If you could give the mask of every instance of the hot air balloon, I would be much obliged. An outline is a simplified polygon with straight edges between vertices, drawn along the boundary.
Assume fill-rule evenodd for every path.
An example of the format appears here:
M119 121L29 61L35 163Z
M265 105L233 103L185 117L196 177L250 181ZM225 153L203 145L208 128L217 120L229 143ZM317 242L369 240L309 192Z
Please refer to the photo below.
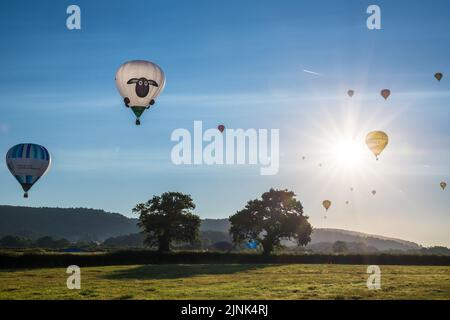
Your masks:
M376 157L378 161L378 157L385 148L387 145L389 140L387 134L381 131L373 131L369 133L368 133L366 137L366 144L368 147Z
M224 125L220 125L217 127L220 132L223 133L224 129L225 131L225 126Z
M324 208L325 208L327 212L328 210L329 209L331 205L331 201L329 200L324 200L322 203Z
M442 77L443 79L443 74L439 72L435 74L435 78L439 81L441 81Z
M250 249L254 250L257 249L258 245L258 242L254 240L251 240L247 242L246 245L247 248Z
M445 191L446 186L447 188L447 183L443 181L440 183L440 185L443 191L444 189Z
M386 100L387 100L391 93L392 92L388 89L385 89L381 90L381 96Z
M304 156L302 156L302 160L305 160L307 158Z
M351 186L350 191L353 192L354 190L353 186L352 188Z
M354 90L348 90L348 92L347 93L350 98L353 97L354 93Z
M134 60L122 64L117 71L115 79L116 86L120 94L124 99L125 106L131 108L136 117L136 125L140 125L140 118L143 112L156 102L155 100L165 87L165 78L164 73L160 67L152 62L140 60Z
M344 202L346 203L347 206L349 203L349 201Z
M9 170L21 185L24 191L24 198L28 198L28 192L31 188L49 169L51 162L51 156L45 147L35 144L18 144L10 149L7 153L6 158L6 163Z
M376 195L376 190L372 190L371 194L372 192L372 195Z

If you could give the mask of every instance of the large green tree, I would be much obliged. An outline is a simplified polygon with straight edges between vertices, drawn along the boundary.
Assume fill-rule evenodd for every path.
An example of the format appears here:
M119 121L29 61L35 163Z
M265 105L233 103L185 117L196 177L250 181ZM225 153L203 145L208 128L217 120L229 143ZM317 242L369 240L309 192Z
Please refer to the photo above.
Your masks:
M243 210L239 211L229 218L231 224L230 233L236 246L246 241L257 241L263 248L263 253L267 255L271 253L280 243L283 239L295 240L299 246L304 245L311 241L310 235L312 231L312 227L308 221L308 217L303 214L303 208L300 202L296 198L295 193L287 190L278 190L270 189L270 191L263 194L261 199L250 200Z
M133 210L133 212L139 214L139 221L138 226L142 229L145 236L145 244L151 247L157 247L159 251L170 251L170 246L172 241L183 242L193 242L198 239L199 228L201 220L197 215L193 214L192 210L195 209L195 205L190 195L174 192L167 192L159 196L155 196L145 203L138 204Z

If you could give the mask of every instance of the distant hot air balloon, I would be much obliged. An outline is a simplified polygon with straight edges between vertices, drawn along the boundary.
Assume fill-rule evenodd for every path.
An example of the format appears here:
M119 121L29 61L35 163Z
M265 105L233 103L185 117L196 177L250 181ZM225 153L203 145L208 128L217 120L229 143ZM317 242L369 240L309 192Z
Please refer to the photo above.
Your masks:
M319 163L319 167L322 167L322 163Z
M446 186L447 188L447 183L443 181L440 183L440 185L443 191L444 189L445 191Z
M376 190L372 190L371 194L372 192L372 195L376 195Z
M327 212L328 210L329 209L331 205L331 201L329 200L324 200L322 203L324 208L325 208Z
M354 90L348 90L347 94L348 94L349 97L353 97L354 93L355 93Z
M352 188L351 186L350 191L353 192L354 190L353 186Z
M7 153L6 158L6 163L9 170L21 185L24 191L24 197L28 199L28 192L35 183L46 173L50 166L51 162L51 156L45 147L35 144L18 144L10 149Z
M254 250L257 249L258 245L258 242L254 240L250 240L246 243L246 247L249 249L250 249Z
M373 131L369 133L368 133L366 137L366 144L368 147L376 157L378 161L378 157L385 148L387 145L389 140L387 134L381 131Z
M115 82L118 90L120 94L124 99L125 106L131 108L136 117L136 125L140 125L140 117L145 110L155 103L155 100L165 87L165 78L164 73L161 68L152 62L140 60L135 60L124 63L120 66L116 73Z
M387 100L391 93L392 92L388 89L385 89L381 90L381 96L386 100Z
M220 125L217 127L220 132L223 133L224 129L225 131L225 126L224 125Z
M349 201L344 202L346 203L347 206L349 203Z
M305 160L306 157L304 156L302 156L302 160Z
M441 81L442 77L443 79L443 74L439 72L435 74L435 78L439 81Z

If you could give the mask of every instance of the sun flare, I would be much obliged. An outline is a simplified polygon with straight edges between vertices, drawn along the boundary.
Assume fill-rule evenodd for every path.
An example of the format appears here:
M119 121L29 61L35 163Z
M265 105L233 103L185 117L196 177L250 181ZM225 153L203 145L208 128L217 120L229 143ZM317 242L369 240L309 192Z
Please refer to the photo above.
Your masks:
M358 168L362 165L362 161L364 153L363 145L357 141L353 139L344 139L337 142L334 147L333 154L337 166L343 168Z

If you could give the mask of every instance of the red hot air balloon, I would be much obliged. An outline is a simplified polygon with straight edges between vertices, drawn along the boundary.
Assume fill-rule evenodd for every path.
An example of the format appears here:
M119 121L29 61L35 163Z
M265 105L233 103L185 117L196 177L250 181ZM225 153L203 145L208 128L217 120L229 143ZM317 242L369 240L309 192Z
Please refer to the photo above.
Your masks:
M382 91L381 89L381 94L384 99L387 100L391 93L392 92L388 89L383 89Z
M220 132L223 133L224 129L225 131L225 126L224 125L220 125L217 127Z

